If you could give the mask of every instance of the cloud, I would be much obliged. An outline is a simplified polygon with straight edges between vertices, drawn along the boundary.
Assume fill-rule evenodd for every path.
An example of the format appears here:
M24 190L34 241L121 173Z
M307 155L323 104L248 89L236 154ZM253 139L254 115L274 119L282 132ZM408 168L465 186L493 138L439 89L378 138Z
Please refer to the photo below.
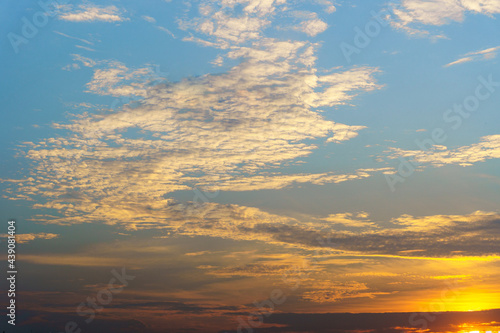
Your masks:
M376 224L368 219L368 214L365 212L360 212L355 214L351 213L343 213L331 214L324 218L320 218L320 220L330 222L330 223L343 225L349 227L372 227L376 225Z
M271 24L291 15L299 21L292 26L286 23L287 29L300 31L310 36L314 36L326 30L328 26L325 22L317 18L317 13L299 11L282 0L271 0L267 1L253 0L238 0L236 1L224 1L220 4L207 1L202 1L198 8L198 12L202 15L194 19L181 19L180 28L195 34L200 34L204 37L194 36L187 37L183 40L193 41L201 44L224 49L250 42L255 42L263 38L266 29L283 29L281 24ZM333 13L336 9L332 1L320 0L314 3L323 7L327 13ZM309 15L297 15L297 13L306 13Z
M285 163L303 158L317 147L304 140L323 138L327 142L342 142L356 136L363 127L336 123L323 117L316 109L347 103L357 92L379 88L373 77L375 69L361 67L319 75L313 67L315 46L304 42L264 39L251 46L234 48L225 55L229 59L239 59L240 63L224 73L153 85L149 84L147 68L131 69L118 62L100 63L88 86L89 92L114 96L139 95L136 105L127 105L111 112L79 115L71 122L53 126L70 134L51 138L35 143L26 143L26 157L34 163L34 177L14 182L18 190L12 191L14 198L25 199L43 192L46 199L33 205L40 213L32 218L47 223L65 224L102 222L119 225L129 230L159 228L173 234L216 237L238 240L259 241L282 246L309 249L318 248L318 239L331 238L330 250L354 254L417 257L444 257L494 254L498 252L493 231L499 219L498 214L480 212L467 216L400 217L393 220L394 228L373 229L379 223L369 219L366 213L336 213L322 218L314 217L309 222L265 212L253 207L210 203L213 197L207 190L242 191L283 188L299 183L325 184L365 178L376 172L391 172L388 168L357 170L353 173L285 174L275 171ZM500 136L483 137L482 143L453 150L410 153L435 163L471 163L495 157ZM194 189L193 200L180 203L171 196L174 191ZM55 209L61 216L47 215L44 209ZM357 232L342 231L346 226L360 228ZM406 151L395 150L396 154L410 154ZM79 264L86 265L91 262L89 258Z
M403 215L397 218L392 219L391 222L404 227L404 230L421 232L435 228L436 226L443 227L448 227L457 223L464 224L480 223L482 221L496 221L500 216L494 212L489 212L477 211L467 215L438 215L419 217L414 217L410 215Z
M67 65L62 68L64 70L68 70L68 71L80 69L80 65L82 65L86 67L93 67L95 66L99 63L89 58L82 56L78 54L71 54L73 61L78 61Z
M326 243L313 254L306 247L280 248L271 243L237 242L199 237L193 239L196 246L186 237L171 237L167 239L151 239L148 233L128 240L102 241L73 253L27 254L22 258L27 266L52 265L70 279L75 281L72 293L25 295L27 309L43 305L51 310L68 312L92 291L93 295L106 286L106 280L81 277L81 270L107 270L124 265L128 274L144 278L133 280L133 289L125 288L119 299L108 306L109 316L114 318L120 314L131 319L141 318L151 326L155 323L148 319L160 313L181 316L185 323L186 317L204 313L217 317L218 329L231 328L231 324L222 325L219 316L223 313L237 316L255 311L255 301L264 303L272 289L279 287L288 299L281 312L292 306L298 312L330 312L377 311L383 307L387 311L410 311L414 303L427 304L450 282L455 281L458 287L468 286L470 295L484 301L485 289L480 294L473 292L492 281L492 304L498 298L494 286L497 276L491 275L499 261L481 261L457 256L455 261L439 260L440 258L420 258L415 254L376 256L372 252L364 253L344 252L336 248L347 244ZM445 238L456 245L461 244L460 233L443 231L435 235L435 240L423 239L419 243L427 242L429 247ZM295 234L278 223L269 224L269 233L290 237ZM476 228L483 223L473 215L488 215L476 213L470 216L457 215L456 219ZM352 239L346 240L359 248L369 238L368 234L352 233ZM398 246L418 238L408 233L393 236L400 239ZM453 220L453 216L443 215L443 219L436 217L436 224L427 230L436 229L442 220ZM219 228L227 225L211 220L203 228ZM242 222L242 227L249 226L242 234L252 234L251 223ZM487 232L477 233L475 229L476 246ZM449 230L456 230L454 223L445 223ZM212 247L215 251L188 252ZM58 282L47 281L46 289ZM46 304L58 304L58 308L50 308ZM204 332L217 332L204 328L197 327ZM324 230L313 235L327 235ZM96 231L94 227L90 226L83 228ZM165 286L159 292L155 286ZM163 326L175 327L162 321ZM354 214L364 218L365 213ZM428 217L413 217L417 220ZM355 236L365 236L361 240ZM312 236L311 241L318 243ZM183 256L186 252L192 255Z
M94 52L97 50L91 48L79 45L75 45L75 47L83 49L87 51Z
M146 21L150 23L156 23L156 21L153 17L144 15L140 17L142 18Z
M214 44L221 48L227 48L232 44L240 44L250 40L255 40L261 38L261 32L265 27L270 25L270 21L265 16L245 10L241 16L237 16L227 13L227 9L225 8L218 11L212 10L209 12L202 12L203 17L196 20L189 20L181 21L180 28L186 30L191 29L198 33L208 36L212 39Z
M174 34L168 29L162 26L157 26L158 29L164 32L165 32L171 36L171 37L176 38Z
M496 51L500 50L500 46L496 46L498 47L494 47L477 51L466 53L462 58L447 64L443 66L445 67L449 67L455 65L473 61L482 60L487 60L494 59L497 55Z
M242 266L228 266L224 267L206 266L199 266L200 269L207 271L207 274L225 278L240 277L259 277L264 276L268 277L271 276L280 277L287 275L296 268L296 264L286 263L287 264L273 263L252 263ZM316 271L317 268L309 267L301 270L302 274L307 274Z
M60 265L64 266L87 267L110 267L116 265L129 265L129 260L122 258L103 258L99 256L80 256L76 257L72 255L47 254L41 255L32 254L28 254L22 257L24 261L41 265Z
M382 255L406 257L442 258L460 256L491 256L500 254L500 249L497 243L500 214L496 212L486 212L478 211L465 215L437 215L416 217L405 214L391 220L392 227L377 229L372 228L374 222L369 221L366 213L348 214L335 214L317 220L330 220L344 222L346 226L366 227L359 231L353 232L336 230L336 226L329 224L307 223L284 217L272 216L265 217L257 210L250 210L243 215L248 219L245 223L241 218L219 224L214 221L186 224L177 230L183 234L200 235L198 228L203 230L203 234L241 240L257 240L279 245L311 250L320 248L338 251L337 254ZM249 216L250 211L256 213ZM197 229L190 232L191 227Z
M268 189L272 189L276 190L288 187L294 184L307 183L318 185L322 185L330 183L339 183L351 180L362 179L370 177L373 173L391 170L391 168L379 168L377 169L358 169L355 173L349 174L336 174L332 172L328 173L312 174L300 174L278 175L268 174L259 176L247 177L225 181L222 179L215 185L210 185L203 188L209 191L219 191L223 190L232 191L252 191Z
M77 70L81 68L77 63L71 63L73 64L69 64L61 68L64 70L69 71Z
M220 56L238 63L220 73L187 78L174 82L156 82L150 67L131 68L117 61L96 61L77 55L72 56L79 64L93 68L93 75L86 86L87 92L103 96L134 99L123 106L105 111L94 110L73 114L69 121L52 124L58 135L24 145L24 157L33 163L33 177L14 183L18 190L12 192L12 199L36 198L34 220L63 225L100 222L118 225L129 230L159 228L174 233L284 243L267 230L297 224L294 219L265 212L252 207L211 203L213 196L208 191L253 191L267 189L277 190L303 183L319 185L367 178L378 172L386 172L389 168L353 170L349 172L287 173L284 166L299 164L318 147L318 142L333 145L354 139L366 126L334 122L327 114L332 107L348 104L359 94L381 88L374 78L380 71L372 67L333 68L319 71L315 66L318 43L300 40L281 40L260 36L264 22L271 19L282 1L241 1L241 7L230 1L197 8L203 17L181 23L196 32L200 32L218 48L224 43L232 46ZM175 199L176 191L192 191L192 199L181 203ZM250 42L255 32L261 37ZM213 29L207 27L217 19Z
M55 33L68 38L77 40L84 43L89 45L93 45L93 43L89 41L84 39L71 36L58 31L52 31Z
M427 25L443 25L448 23L451 21L462 21L464 16L465 9L458 0L426 0L422 1L412 0L406 0L401 2L401 11L396 12L399 18L406 24L413 22L418 22Z
M318 247L318 239L328 239L327 248L348 252L352 251L364 255L373 254L397 256L426 257L434 257L473 256L494 255L498 256L500 249L495 243L498 236L498 225L500 221L500 214L495 212L484 212L478 211L467 215L440 215L417 217L405 215L392 219L393 227L381 229L352 232L348 231L338 231L331 227L314 224L307 225L301 224L275 225L273 229L266 225L256 225L253 229L272 234L275 242L314 247ZM366 217L362 216L361 218L356 218L362 223L366 223ZM348 220L356 220L350 214ZM354 221L347 222L356 225Z
M311 302L320 303L327 303L336 302L344 299L366 297L372 298L379 294L386 294L384 293L379 293L367 292L368 288L364 283L360 283L355 281L343 282L319 281L314 281L314 289L305 292L302 296L303 299Z
M435 146L429 150L405 150L397 148L389 148L392 153L389 158L394 159L402 156L407 158L410 157L419 163L432 165L436 167L440 167L451 164L456 164L462 166L470 166L476 163L485 161L489 159L493 159L500 158L500 135L483 136L480 143L473 144L469 146L465 146L453 149L449 149L444 146Z
M78 61L83 65L87 67L92 67L96 66L97 62L89 58L82 56L78 54L72 54L72 56L73 60Z
M166 179L161 179L162 187L153 187L154 182L146 181L141 189L134 184L135 193L124 196L118 193L110 195L106 184L98 188L86 180L73 182L73 186L81 188L79 192L72 192L67 189L63 192L57 190L57 185L39 186L46 196L56 198L45 203L36 203L33 208L57 209L65 214L60 217L39 214L32 218L46 223L67 224L97 222L101 221L107 224L117 224L128 230L159 228L179 235L218 237L227 239L264 242L287 247L294 247L311 250L320 247L325 247L331 250L349 253L420 257L436 257L492 255L500 253L496 239L500 214L493 212L477 212L467 215L441 215L418 217L403 215L390 221L392 228L373 229L373 225L380 225L380 222L370 220L367 213L338 213L320 218L316 217L300 221L290 217L267 213L256 208L229 204L203 203L204 199L197 195L192 202L181 203L171 199L161 199L163 188L169 186ZM20 184L21 190L25 187L37 192L30 184L36 181L32 179ZM338 230L337 226L361 228L361 230L354 232ZM319 240L329 238L329 243L323 246ZM144 198L144 188L150 189L149 195ZM88 191L89 185L93 190L92 197ZM160 191L155 200L153 191ZM79 167L88 167L89 161ZM120 177L110 175L110 180ZM100 183L105 179L98 177ZM90 165L90 170L97 170ZM131 185L123 182L126 187ZM61 183L62 179L54 181ZM116 186L113 181L110 186ZM202 196L209 194L198 193Z
M440 26L448 24L452 22L462 22L468 13L481 14L489 16L500 13L500 0L407 0L403 0L396 4L393 4L392 13L394 17L391 21L391 25L396 28L406 31L408 34L416 36L430 36L429 31L423 30L421 26ZM441 38L443 36L435 35L434 37Z
M162 26L156 24L157 22L155 18L148 16L144 15L143 14L142 19L148 22L153 24L157 29L162 31L168 34L173 38L175 39L176 38L174 34L168 29Z
M146 90L150 80L153 76L151 68L147 67L131 70L121 63L114 61L104 62L107 66L102 69L100 68L95 70L91 81L87 85L88 91L100 95L108 95L116 97L125 96L146 96Z
M17 244L18 243L28 243L36 239L53 239L59 237L59 235L58 234L48 233L30 233L26 234L16 234L15 236ZM2 234L0 237L8 238L7 237L9 236L6 234Z
M318 4L323 6L324 7L324 11L330 14L336 11L335 2L326 0L316 0L315 2Z
M49 201L37 208L54 208L65 214L67 221L92 220L96 209L109 221L131 220L125 212L137 212L136 218L143 221L147 213L142 209L149 206L169 210L170 200L163 199L170 193L200 187L208 189L239 190L280 189L296 183L310 182L318 185L368 177L379 170L360 169L348 174L335 173L283 175L274 171L284 163L293 163L307 156L317 148L316 144L303 142L312 139L322 139L329 143L341 143L356 137L363 126L337 123L322 116L320 108L345 104L361 92L380 88L374 79L377 69L366 67L357 67L343 71L338 69L319 75L313 66L315 46L305 42L264 39L249 47L236 48L227 53L228 58L242 60L239 64L224 73L153 85L151 69L145 68L130 69L123 64L113 61L99 63L86 89L92 93L117 97L137 97L131 104L107 113L87 113L76 116L71 122L54 124L55 128L71 134L63 137L52 138L27 146L26 157L35 162L38 178L23 184L23 190L31 194L44 190ZM89 59L77 57L85 65L94 65Z
M328 27L326 23L319 19L315 19L307 21L301 23L300 26L296 27L295 29L303 32L310 36L315 36L320 33L325 31Z
M213 253L213 252L206 250L207 251L192 252L186 253L183 255L190 256L202 256L204 255Z
M464 63L469 62L475 60L471 57L464 57L452 62L445 65L443 66L445 67L449 67L455 65Z
M197 267L210 275L226 279L247 278L253 278L280 279L282 284L287 285L294 290L300 287L300 299L316 303L333 303L350 298L360 298L367 297L372 298L380 294L387 294L384 292L376 292L370 291L366 284L355 281L347 280L342 280L336 281L331 278L341 277L330 271L326 270L327 266L320 262L313 263L306 258L297 254L284 254L282 255L274 255L274 258L262 256L255 261L244 265L234 266L219 266L203 265Z
M116 6L110 6L104 7L98 6L88 3L89 4L79 5L77 10L72 6L64 7L67 8L63 13L59 14L59 18L62 20L74 22L92 22L96 21L109 22L119 22L127 20L127 18L123 17L123 10L119 10Z

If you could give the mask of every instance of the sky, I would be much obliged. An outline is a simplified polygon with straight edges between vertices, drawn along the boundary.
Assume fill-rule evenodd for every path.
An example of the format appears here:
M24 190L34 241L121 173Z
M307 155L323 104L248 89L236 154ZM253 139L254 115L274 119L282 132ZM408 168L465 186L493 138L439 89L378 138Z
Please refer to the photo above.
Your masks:
M0 101L2 105L0 179L1 257L7 268L8 220L16 220L16 325L9 324L4 309L0 328L12 333L39 329L49 332L468 332L500 330L500 205L500 67L500 0L392 0L388 1L322 0L147 0L137 1L7 0L0 3ZM7 280L0 283L2 310L9 301Z

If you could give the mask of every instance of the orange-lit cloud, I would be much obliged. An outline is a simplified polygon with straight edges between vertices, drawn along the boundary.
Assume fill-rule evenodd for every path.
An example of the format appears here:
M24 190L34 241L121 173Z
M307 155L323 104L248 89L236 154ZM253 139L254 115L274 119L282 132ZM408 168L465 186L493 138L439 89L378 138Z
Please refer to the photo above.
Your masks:
M36 239L53 239L59 237L59 235L58 234L48 233L32 233L24 234L20 233L15 235L16 242L19 243L28 243ZM6 238L9 236L6 234L2 234L4 235L0 235L0 237L4 237Z
M238 59L240 63L219 74L212 74L166 83L153 82L150 68L131 68L116 61L96 61L75 56L83 65L92 67L95 73L87 86L87 92L116 97L134 97L134 101L114 110L103 113L85 113L77 115L69 122L53 124L55 128L67 134L25 144L25 157L34 163L33 177L14 183L18 190L8 189L12 199L25 200L43 194L43 199L33 206L41 212L34 218L40 221L63 224L103 221L110 224L128 224L127 228L177 227L187 218L198 218L185 210L192 211L193 202L181 203L174 200L172 192L197 189L215 191L253 191L265 189L279 189L303 183L320 185L367 178L379 172L389 172L389 168L356 169L348 172L286 173L276 170L285 164L297 165L319 147L309 140L321 140L328 144L339 144L357 137L366 126L342 124L328 119L322 114L322 109L349 103L357 94L382 88L375 78L380 69L371 67L335 68L319 72L315 65L318 44L300 40L280 40L262 37L263 30L277 9L285 4L281 1L245 1L243 9L233 3L215 4L201 3L199 9L200 17L181 23L184 28L204 36L224 50L221 61ZM237 210L250 212L250 208L226 207L208 204L203 210L216 208L217 212ZM45 213L46 208L56 210L60 217ZM221 229L232 229L231 223ZM211 218L202 212L203 218ZM332 6L328 1L321 4Z

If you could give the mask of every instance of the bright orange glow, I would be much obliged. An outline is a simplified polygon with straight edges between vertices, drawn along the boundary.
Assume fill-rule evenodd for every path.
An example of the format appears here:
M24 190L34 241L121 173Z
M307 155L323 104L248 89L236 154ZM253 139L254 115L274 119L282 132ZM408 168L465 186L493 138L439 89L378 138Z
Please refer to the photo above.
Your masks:
M443 290L439 291L418 302L418 308L422 310L431 310L436 312L447 311L479 311L500 308L500 294L493 286L487 285L480 287L474 287L470 286L464 287L458 284L454 287L444 288ZM463 333L470 333L468 331Z
M466 289L460 290L460 293L454 301L450 302L448 307L448 311L478 311L491 309L498 308L499 304L500 294L487 289L468 288Z
M463 324L459 326L465 329L459 331L459 333L500 333L499 327L495 326L496 327L484 327L484 326L480 328L476 325L467 324Z

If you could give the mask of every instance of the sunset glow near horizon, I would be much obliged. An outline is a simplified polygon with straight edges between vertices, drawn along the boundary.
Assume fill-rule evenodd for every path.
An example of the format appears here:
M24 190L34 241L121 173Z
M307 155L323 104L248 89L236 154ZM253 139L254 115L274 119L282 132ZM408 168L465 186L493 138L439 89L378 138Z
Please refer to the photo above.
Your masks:
M500 301L500 64L500 0L401 0L387 1L321 0L301 1L279 0L114 0L92 1L4 1L0 6L2 16L2 152L1 171L3 236L7 237L7 220L16 219L18 277L16 287L17 325L0 326L8 332L24 332L34 328L63 331L68 323L86 332L308 332L462 332L498 332ZM7 263L7 238L2 238L2 257ZM345 313L345 320L319 316ZM395 313L389 322L381 319L387 313ZM446 315L457 311L471 314Z

